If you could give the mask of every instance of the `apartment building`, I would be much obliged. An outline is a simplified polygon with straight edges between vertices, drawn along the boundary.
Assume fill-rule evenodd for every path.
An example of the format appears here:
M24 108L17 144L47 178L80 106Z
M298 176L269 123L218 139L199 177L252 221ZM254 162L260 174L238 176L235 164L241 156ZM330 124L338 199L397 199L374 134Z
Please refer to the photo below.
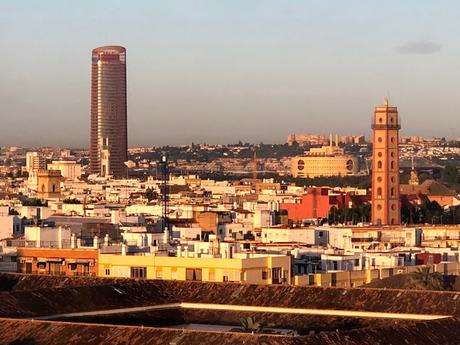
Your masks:
M99 277L119 277L149 279L182 280L196 281L223 282L227 281L251 284L289 284L291 277L291 260L290 256L279 255L254 257L249 256L228 258L216 257L189 257L184 255L175 257L154 255L125 255L103 254L99 255Z

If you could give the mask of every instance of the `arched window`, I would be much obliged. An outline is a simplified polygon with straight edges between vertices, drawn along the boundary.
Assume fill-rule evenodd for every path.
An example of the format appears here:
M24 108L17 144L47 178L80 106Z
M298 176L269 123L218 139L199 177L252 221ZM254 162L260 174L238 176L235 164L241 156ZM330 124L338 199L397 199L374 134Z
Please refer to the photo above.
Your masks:
M380 161L378 161L377 165L378 169L382 169L382 162Z
M52 186L52 192L54 193L56 191L56 187L54 183Z
M391 161L390 166L391 164L391 170L395 169L394 168L394 161Z
M393 186L391 189L391 196L394 197L394 196L395 192L394 194L395 190Z
M380 197L382 196L382 189L383 188L379 187L377 189L377 196Z

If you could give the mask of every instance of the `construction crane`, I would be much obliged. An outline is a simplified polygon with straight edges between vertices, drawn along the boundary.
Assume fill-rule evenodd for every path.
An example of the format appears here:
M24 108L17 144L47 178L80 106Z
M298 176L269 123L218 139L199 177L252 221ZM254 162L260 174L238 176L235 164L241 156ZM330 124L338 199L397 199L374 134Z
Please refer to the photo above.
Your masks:
M254 182L255 183L257 179L257 159L256 152L254 149L254 153L252 165L252 175Z
M162 227L164 231L168 231L169 240L171 240L172 234L169 230L168 216L169 209L168 205L169 201L169 172L167 156L163 155L159 163L160 171L161 169L162 187Z

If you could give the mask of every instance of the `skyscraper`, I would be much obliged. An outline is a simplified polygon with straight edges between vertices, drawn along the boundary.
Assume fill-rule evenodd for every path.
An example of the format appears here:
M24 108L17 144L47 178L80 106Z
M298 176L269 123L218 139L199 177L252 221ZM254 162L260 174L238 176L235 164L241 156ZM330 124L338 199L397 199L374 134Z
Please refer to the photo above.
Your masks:
M124 163L127 159L127 98L126 75L126 51L124 47L118 46L106 46L97 48L92 51L91 82L91 113L90 136L90 172L101 176L112 175L119 178L126 177L126 167Z
M373 135L372 192L372 223L376 225L393 225L400 224L399 156L399 132L400 126L397 107L392 107L388 105L388 101L386 98L383 106L375 108L373 124L372 123Z

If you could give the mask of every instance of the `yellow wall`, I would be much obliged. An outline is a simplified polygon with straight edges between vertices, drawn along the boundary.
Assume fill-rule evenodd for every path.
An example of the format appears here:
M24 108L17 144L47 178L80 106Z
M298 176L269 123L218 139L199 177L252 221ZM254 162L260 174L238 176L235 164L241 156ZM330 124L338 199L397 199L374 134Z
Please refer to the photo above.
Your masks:
M297 276L294 277L293 281L294 285L303 286L310 285L326 287L332 286L345 288L356 287L366 284L378 279L383 279L398 274L412 273L422 266L405 266L403 267L386 268L352 271L339 271L335 273L335 281L333 281L333 273L321 273ZM442 262L442 263L431 265L432 271L452 275L460 275L460 262ZM311 275L314 278L310 278Z
M253 258L234 258L230 259L212 258L193 258L158 256L128 256L108 254L100 254L99 265L99 275L107 277L131 277L131 267L146 267L147 271L146 279L186 280L186 269L201 269L201 280L223 282L226 275L228 281L232 281L256 284L271 284L273 281L271 275L272 267L281 267L282 271L286 271L286 283L290 283L291 273L291 265L289 256L280 256ZM262 279L263 271L267 271L267 279Z

